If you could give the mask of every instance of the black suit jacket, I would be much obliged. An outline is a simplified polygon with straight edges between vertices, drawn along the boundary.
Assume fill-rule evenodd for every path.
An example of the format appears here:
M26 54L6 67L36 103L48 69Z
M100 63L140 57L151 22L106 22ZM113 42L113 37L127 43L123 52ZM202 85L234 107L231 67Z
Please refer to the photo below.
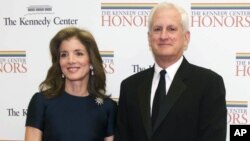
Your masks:
M226 119L227 115L225 97L225 89L223 80L221 76L210 70L190 64L184 57L183 61L176 74L166 97L161 100L161 107L159 115L160 115L156 122L156 126L153 130L151 126L150 105L150 100L151 86L154 72L154 68L150 68L129 77L122 81L121 85L118 109L117 124L117 131L115 137L115 141L226 141L226 135L227 121Z

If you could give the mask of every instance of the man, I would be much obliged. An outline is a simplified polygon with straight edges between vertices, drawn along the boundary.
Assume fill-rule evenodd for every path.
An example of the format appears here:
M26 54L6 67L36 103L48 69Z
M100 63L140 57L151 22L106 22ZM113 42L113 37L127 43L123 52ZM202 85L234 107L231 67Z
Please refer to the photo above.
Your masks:
M161 3L152 10L149 19L148 39L150 47L154 56L155 62L154 67L148 69L131 76L121 82L117 123L117 133L115 137L116 141L226 141L226 115L225 92L225 88L223 80L221 76L211 70L196 66L188 62L183 55L183 53L189 43L190 35L188 24L188 15L183 9L171 3ZM161 70L166 70L161 77L159 73Z

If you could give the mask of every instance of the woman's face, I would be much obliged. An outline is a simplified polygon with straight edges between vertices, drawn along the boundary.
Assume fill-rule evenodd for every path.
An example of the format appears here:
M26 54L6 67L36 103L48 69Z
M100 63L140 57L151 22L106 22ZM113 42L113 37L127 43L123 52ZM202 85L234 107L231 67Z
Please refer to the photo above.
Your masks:
M89 78L90 66L89 54L88 53L85 46L75 37L70 38L70 39L62 41L62 42L60 46L60 61L59 61L62 72L65 76L66 81L88 81Z

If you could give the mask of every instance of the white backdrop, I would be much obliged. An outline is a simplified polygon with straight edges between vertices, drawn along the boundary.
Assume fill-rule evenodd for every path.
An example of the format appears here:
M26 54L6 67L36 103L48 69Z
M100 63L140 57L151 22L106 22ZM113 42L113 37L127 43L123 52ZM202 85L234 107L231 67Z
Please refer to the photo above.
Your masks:
M130 75L152 66L154 61L148 46L147 37L147 18L151 7L162 0L141 0L137 1L133 0L73 0L69 1L63 0L0 0L0 111L0 140L24 140L25 121L27 106L32 95L38 91L38 86L45 77L50 64L49 43L51 38L61 29L68 26L76 26L81 28L85 28L92 32L96 39L103 59L107 77L107 86L108 92L116 100L119 96L119 90L120 82L125 78ZM190 15L191 37L191 41L185 55L189 62L212 69L223 76L227 93L228 125L233 124L249 124L249 114L248 102L250 99L250 49L249 45L250 23L250 0L190 0L186 1L178 0L174 0L180 5L184 7Z

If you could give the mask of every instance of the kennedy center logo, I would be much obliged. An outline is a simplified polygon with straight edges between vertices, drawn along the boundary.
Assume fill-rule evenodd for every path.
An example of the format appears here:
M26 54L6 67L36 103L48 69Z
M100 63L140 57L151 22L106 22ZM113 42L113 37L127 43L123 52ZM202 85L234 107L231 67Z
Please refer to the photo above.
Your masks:
M114 27L145 27L147 26L148 18L151 8L157 3L101 3L101 26Z
M68 18L57 16L53 10L52 6L48 5L31 5L27 7L26 7L28 13L24 14L24 16L14 17L8 17L10 16L3 17L3 22L5 26L13 27L14 26L40 26L49 27L52 25L77 25L79 19L73 18Z
M233 27L237 28L238 27L250 27L250 3L192 3L191 6L191 26L194 27L224 27L228 28Z
M54 12L52 10L52 6L48 5L32 5L27 7L28 10L28 14L26 15L41 14L54 14Z
M26 51L0 51L0 74L7 73L25 73L27 72L26 55Z
M249 77L250 75L250 53L242 52L240 53L236 53L236 76L238 76Z
M243 124L247 124L248 122L247 118L248 102L246 101L227 101L227 123L230 124L238 124L236 125L241 124L239 125Z
M114 58L114 52L112 51L100 51L101 56L103 61L103 66L105 70L105 73L108 74L113 74L115 72L114 63L113 56Z

